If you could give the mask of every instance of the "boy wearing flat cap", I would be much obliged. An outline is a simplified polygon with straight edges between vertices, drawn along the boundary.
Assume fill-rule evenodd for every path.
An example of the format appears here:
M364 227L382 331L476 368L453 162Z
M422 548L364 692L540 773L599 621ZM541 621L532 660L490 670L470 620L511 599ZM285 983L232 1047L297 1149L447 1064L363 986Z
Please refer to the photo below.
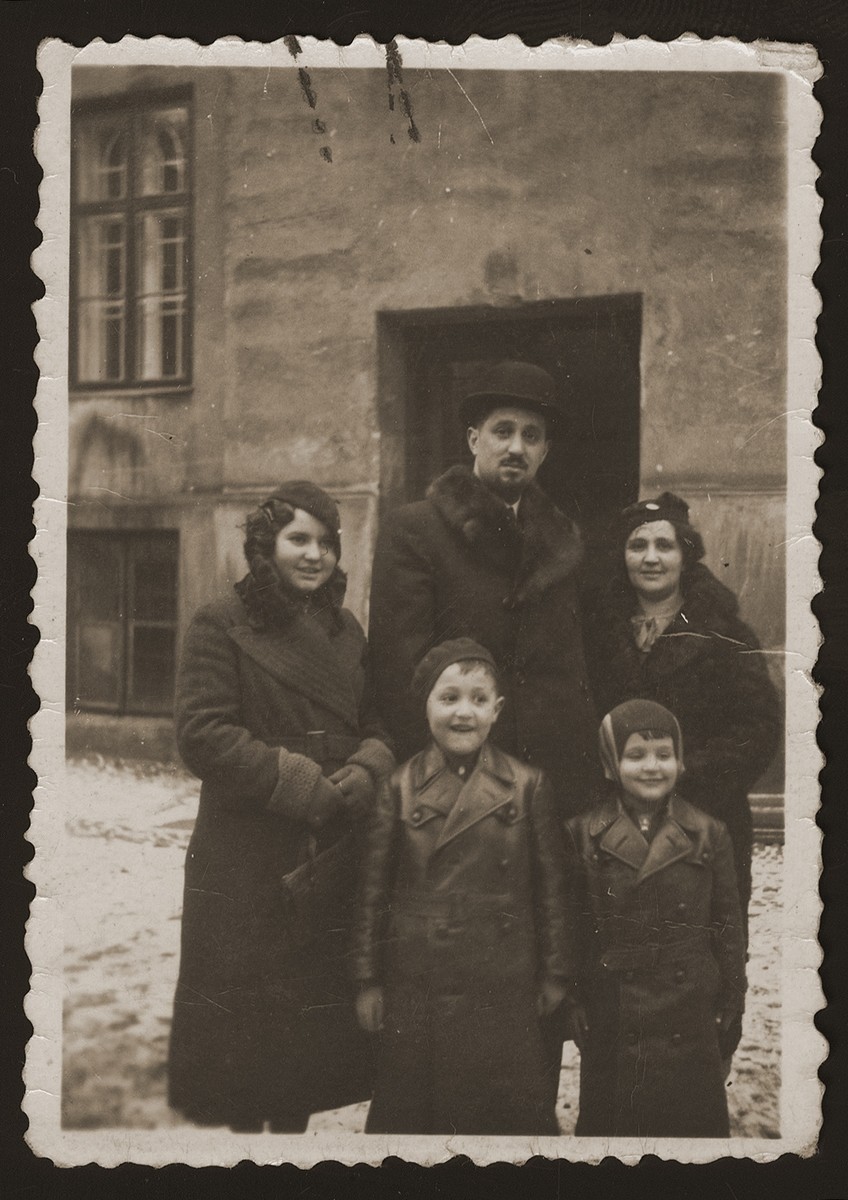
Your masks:
M412 684L417 701L426 711L431 743L397 770L382 790L365 849L359 904L354 924L353 974L359 989L356 1012L363 1029L382 1034L377 1082L365 1132L410 1134L557 1135L550 1062L543 1048L540 1019L569 1001L571 911L565 891L564 849L550 789L541 771L505 754L488 739L503 706L494 658L485 647L462 637L434 646L420 661Z

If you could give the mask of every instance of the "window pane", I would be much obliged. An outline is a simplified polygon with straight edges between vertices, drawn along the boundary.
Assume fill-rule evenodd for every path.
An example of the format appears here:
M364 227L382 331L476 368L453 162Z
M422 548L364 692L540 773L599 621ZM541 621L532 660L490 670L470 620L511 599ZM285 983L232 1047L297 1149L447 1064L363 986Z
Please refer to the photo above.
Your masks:
M77 605L81 618L85 620L115 620L121 617L122 568L120 546L112 534L82 534L72 536L69 549L77 590Z
M74 214L77 250L75 354L77 382L138 384L163 380L183 381L189 374L188 278L188 105L179 104L147 106L142 95L107 112L78 114L74 121L74 202L78 206ZM91 211L108 205L112 212ZM172 207L161 210L162 198Z
M139 173L138 192L142 195L159 195L186 191L186 156L187 110L181 106L151 111L140 116L139 161Z
M80 222L79 238L78 338L79 356L78 372L81 379L96 381L121 380L124 376L125 330L126 308L125 299L126 277L126 224L123 216L112 214L105 216L87 217Z
M83 202L120 199L127 196L129 155L129 140L125 123L118 123L113 115L96 118L89 118L79 124L75 138L77 176L76 181L76 197Z
M71 701L115 708L120 705L123 649L122 613L123 565L120 543L112 534L70 534L68 550L69 608L69 644L71 651L69 666L69 689Z
M161 538L139 540L131 547L132 557L131 584L129 602L129 616L136 620L175 621L177 605L177 544L175 536L166 535Z
M128 705L147 711L169 711L173 703L176 634L173 628L134 624L131 630L131 683Z
M77 638L77 676L75 698L84 703L118 707L120 700L121 652L121 625L110 623L86 623L79 626Z
M169 712L172 707L175 673L178 554L178 535L174 530L147 534L132 532L76 532L69 536L68 576L69 588L69 649L68 691L71 702L94 708L107 708L123 712Z
M136 369L139 379L177 378L185 373L186 264L187 256L184 214L166 210L142 213L137 220L137 276L138 282L136 312L138 321Z

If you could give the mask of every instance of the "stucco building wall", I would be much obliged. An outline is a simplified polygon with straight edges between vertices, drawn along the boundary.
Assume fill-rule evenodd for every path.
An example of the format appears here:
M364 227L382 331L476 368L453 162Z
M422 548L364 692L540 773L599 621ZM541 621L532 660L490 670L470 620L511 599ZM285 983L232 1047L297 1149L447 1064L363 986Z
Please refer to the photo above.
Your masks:
M181 626L197 606L242 572L240 523L247 508L285 476L310 476L340 499L351 606L365 618L370 566L394 418L381 393L376 317L383 311L491 305L634 293L642 296L640 494L669 488L686 496L707 544L707 564L740 595L744 615L773 649L784 637L785 413L786 266L782 80L777 75L556 72L406 72L404 79L420 141L411 140L404 112L389 109L385 71L313 71L316 108L309 109L294 70L89 68L74 73L76 99L190 82L193 88L194 331L192 384L162 391L71 392L71 527L179 528Z

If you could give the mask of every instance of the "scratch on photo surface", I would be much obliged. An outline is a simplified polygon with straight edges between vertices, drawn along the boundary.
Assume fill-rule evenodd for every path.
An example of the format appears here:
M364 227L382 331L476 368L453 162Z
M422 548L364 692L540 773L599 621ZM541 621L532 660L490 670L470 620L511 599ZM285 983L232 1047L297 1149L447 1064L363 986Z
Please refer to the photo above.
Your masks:
M492 145L494 145L494 140L491 135L479 110L452 71L448 68L447 73L454 81L477 115Z
M188 987L188 985L183 985L186 990L199 997L206 1002L209 1003L227 1013L231 1013L232 1011L203 993L195 989Z
M769 426L775 422L794 415L799 415L805 417L809 414L805 409L796 409L783 412L763 423L756 428L742 444L740 449L744 449L752 439Z

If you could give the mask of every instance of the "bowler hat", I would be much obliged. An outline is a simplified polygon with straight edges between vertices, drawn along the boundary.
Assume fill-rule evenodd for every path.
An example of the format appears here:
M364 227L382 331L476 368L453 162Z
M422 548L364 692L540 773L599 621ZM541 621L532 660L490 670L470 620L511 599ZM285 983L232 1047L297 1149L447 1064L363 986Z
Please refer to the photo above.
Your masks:
M466 425L473 424L494 407L503 406L514 406L528 408L545 416L551 433L564 415L562 403L551 375L539 365L523 361L504 360L493 364L486 369L470 391L463 396L459 405L459 415Z

